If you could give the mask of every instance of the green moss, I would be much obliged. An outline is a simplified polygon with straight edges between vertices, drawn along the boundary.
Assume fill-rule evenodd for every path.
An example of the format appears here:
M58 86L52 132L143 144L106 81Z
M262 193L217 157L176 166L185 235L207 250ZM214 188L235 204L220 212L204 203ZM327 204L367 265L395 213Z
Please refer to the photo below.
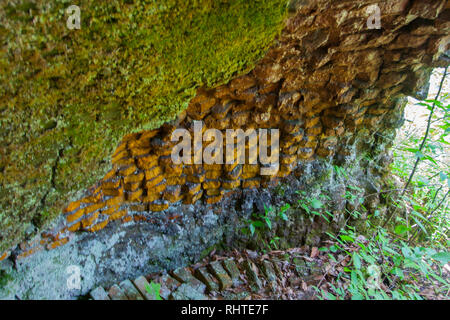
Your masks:
M5 13L0 19L0 70L0 197L0 252L24 238L24 230L32 221L39 227L47 226L59 214L62 207L80 191L97 181L110 166L108 158L122 136L130 132L155 128L172 119L185 108L199 86L211 87L228 81L231 77L249 71L257 60L262 57L281 28L285 17L287 0L250 1L246 0L219 1L215 0L103 1L76 1L81 10L81 30L69 30L66 26L67 15L64 10L71 5L72 1L19 0L14 3L1 2L0 11Z

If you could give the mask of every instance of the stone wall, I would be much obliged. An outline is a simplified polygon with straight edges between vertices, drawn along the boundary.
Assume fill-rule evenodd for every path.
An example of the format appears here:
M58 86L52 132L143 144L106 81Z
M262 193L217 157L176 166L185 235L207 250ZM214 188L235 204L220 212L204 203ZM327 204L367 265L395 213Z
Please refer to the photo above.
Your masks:
M120 225L133 221L139 224L156 224L164 216L166 227L180 223L183 232L189 232L189 228L180 218L194 208L201 210L227 209L224 203L231 205L244 190L262 190L276 187L280 181L290 181L299 188L308 181L306 167L320 175L322 168L314 165L323 162L345 166L369 153L377 153L377 170L371 173L376 179L389 164L389 137L399 123L400 99L403 95L424 96L431 67L449 64L444 58L449 46L449 6L447 1L367 1L294 1L290 8L292 14L285 24L284 29L264 58L249 73L235 78L228 83L214 88L200 88L188 107L175 121L167 123L158 129L130 134L124 137L111 158L112 168L101 181L85 191L85 197L69 204L53 228L13 250L14 257L20 260L40 250L57 248L84 233L92 233L91 239L105 237L105 232L120 232ZM218 129L225 133L225 129L280 129L280 169L274 176L260 176L261 164L173 165L170 155L175 142L171 142L171 133L178 128L185 128L193 132L193 120L202 121L205 129ZM367 28L368 6L378 3L381 10L381 30ZM367 174L366 168L360 166L354 176ZM203 250L213 242L208 240L198 248ZM219 223L211 229L224 227ZM108 230L101 230L113 224Z

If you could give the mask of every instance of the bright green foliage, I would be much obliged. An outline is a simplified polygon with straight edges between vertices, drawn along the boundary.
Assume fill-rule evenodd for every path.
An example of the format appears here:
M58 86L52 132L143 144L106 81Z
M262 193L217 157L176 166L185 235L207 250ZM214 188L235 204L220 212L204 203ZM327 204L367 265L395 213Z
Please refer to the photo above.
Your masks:
M145 288L148 293L154 297L155 297L155 300L162 300L161 295L160 297L161 285L162 284L156 283L152 281L150 284L146 284Z
M286 14L287 0L252 1L244 0L181 0L73 1L72 0L1 1L0 11L0 138L0 252L23 239L32 222L37 227L44 227L59 214L62 207L99 179L110 167L108 159L121 137L129 133L158 127L184 110L198 87L209 87L226 82L233 76L247 72L263 56L282 27ZM69 30L65 24L69 16L65 11L73 3L81 8L81 30Z
M259 240L263 242L264 248L270 251L274 249L278 249L278 244L281 238L273 235L268 240L266 239L268 234L272 229L273 222L287 221L288 217L286 213L290 208L290 204L286 204L276 210L272 207L264 206L265 212L262 214L253 213L251 217L247 222L248 226L242 229L243 233L252 237L255 237Z
M411 182L406 191L398 199L393 199L399 208L404 208L406 214L395 216L395 233L411 240L425 242L431 245L438 243L445 244L449 241L450 221L449 199L450 179L449 149L450 115L449 93L443 89L437 100L427 100L417 103L414 108L426 108L427 126L429 122L429 133L424 140L425 131L423 127L416 128L414 124L406 126L405 133L401 135L394 150L395 159L392 169L395 174L405 181L412 175Z
M418 246L411 246L404 242L389 235L385 229L378 227L370 239L358 235L351 227L341 230L340 234L346 234L346 239L353 239L349 242L341 240L343 236L331 236L337 242L333 246L339 248L334 250L330 247L321 248L321 251L329 251L331 260L334 260L332 268L339 268L344 270L334 279L330 279L329 285L330 291L315 287L321 298L326 299L350 299L354 300L371 299L383 300L392 299L423 300L420 289L424 284L432 284L439 293L444 294L450 289L448 282L443 277L443 267L449 260L449 253L445 251L438 252L433 248L426 248ZM332 253L338 253L342 258L338 261ZM343 269L340 264L345 261L349 261Z

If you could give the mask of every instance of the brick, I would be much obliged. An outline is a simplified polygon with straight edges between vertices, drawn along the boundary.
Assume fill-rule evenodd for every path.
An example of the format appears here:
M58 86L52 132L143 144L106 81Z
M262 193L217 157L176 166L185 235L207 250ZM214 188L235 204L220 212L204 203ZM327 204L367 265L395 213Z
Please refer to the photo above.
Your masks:
M188 175L187 174L186 179L188 182L195 183L202 183L205 179L205 174L203 173L204 174Z
M93 204L84 208L84 215L88 215L91 214L91 213L99 210L106 206L106 203L104 202L100 202L102 203Z
M120 206L121 205L116 205L111 207L110 207L101 211L102 214L106 215L110 215L117 211L118 211L118 210Z
M118 161L122 159L127 158L129 157L129 153L128 150L123 150L113 155L111 160L112 164L117 164Z
M51 250L61 246L69 242L69 238L67 237L53 242L47 245L47 250Z
M293 163L297 160L297 156L295 155L281 155L280 159L280 163L288 165Z
M91 298L94 300L110 300L110 297L109 297L107 292L105 291L103 287L97 287L97 288L91 291L90 294Z
M121 288L116 284L114 284L110 289L108 292L108 294L111 300L129 300L125 293L123 289Z
M214 96L217 98L221 99L225 98L230 95L231 90L229 88L227 85L223 85L216 88L215 88L214 92Z
M164 179L162 182L150 188L147 188L148 193L159 193L163 192L166 188L166 182Z
M199 292L189 284L181 284L175 291L171 293L170 297L174 300L208 300L207 296Z
M127 143L122 141L119 145L115 150L112 156L113 157L115 157L120 153L125 150L126 150L127 146Z
M131 216L126 216L122 219L122 223L127 223L133 220L133 217Z
M205 192L207 196L216 196L223 195L225 192L225 190L221 189L208 189L203 191Z
M143 222L148 221L147 217L143 215L133 215L133 220L136 222Z
M123 290L125 294L128 298L130 300L145 300L130 280L125 280L120 283L120 286Z
M86 229L90 232L97 232L102 229L107 225L109 221L107 220L102 221L104 222L97 223L97 224L93 226L88 229Z
M213 195L207 195L205 198L205 203L210 205L215 204L221 201L223 197L223 195L221 194L217 194ZM207 191L211 191L213 190L209 190ZM220 190L217 191L220 192Z
M151 193L142 197L142 202L146 203L155 201L159 199L160 199L161 196L160 193Z
M152 155L148 155L137 159L137 165L139 169L146 170L150 169L157 166L158 164L158 156L153 154Z
M183 172L183 167L180 163L180 165L176 165L172 164L165 167L164 166L164 171L166 175L166 176L173 177L180 177Z
M190 285L196 290L202 293L204 293L206 289L206 286L199 280L193 276L193 275L188 268L182 267L183 268L178 268L172 271L172 276L176 279L182 283L185 283Z
M222 183L218 180L206 180L206 181L202 183L202 188L205 189L216 189L220 188L221 184Z
M179 185L184 185L186 182L186 176L182 175L184 176L174 177L166 177L166 182L168 186Z
M154 129L156 130L151 130L143 132L140 137L139 140L149 140L154 137L159 133L159 129Z
M68 213L76 210L80 207L81 201L79 200L77 201L71 202L63 211L64 213Z
M327 157L331 157L335 153L334 149L326 148L319 148L316 152L316 154L320 157L326 158Z
M314 154L314 149L310 148L300 148L298 152L298 155L300 159L306 160L311 158Z
M258 165L244 165L243 172L241 175L241 179L245 180L248 179L254 178L259 175L260 171L260 166ZM255 166L251 168L253 169L248 169L246 171L246 167L248 168L248 166Z
M145 277L143 276L139 276L141 277L136 278L133 282L136 288L145 300L156 300L156 296L153 294L149 283ZM146 289L149 288L150 288L150 292Z
M102 192L104 196L109 196L113 197L120 196L122 194L122 190L120 189L102 189Z
M150 150L149 146L148 148L131 148L130 151L133 157L143 156L149 154Z
M158 175L162 174L162 171L160 166L156 166L152 168L145 171L145 179L147 180L151 180L158 176Z
M102 189L115 189L119 187L120 185L120 180L118 179L116 180L110 181L106 181L102 182L101 187L102 185Z
M114 163L114 168L117 169L125 167L128 167L134 165L134 158L123 158L121 159L116 161L115 165Z
M205 171L202 165L188 165L183 168L183 173L187 175L200 175L204 174Z
M137 170L138 170L136 166L134 164L132 165L131 165L118 171L118 175L124 177L132 174Z
M241 184L241 181L239 180L223 180L222 183L222 188L229 190L239 188Z
M205 267L199 267L195 272L196 277L203 282L206 286L209 292L218 291L219 289L219 284L207 270Z
M172 292L176 290L181 284L179 281L170 276L166 274L161 277L158 282L161 284L160 296L164 299L168 299L171 293Z
M191 195L193 195L199 192L201 189L202 184L200 183L186 183L183 187L183 192L187 193Z
M119 197L114 197L109 199L105 202L106 206L111 207L117 206L118 205L122 203L124 199L123 196L117 196Z
M173 203L178 201L181 200L181 186L177 185L179 186L171 186L166 188L163 195L163 199L168 200L168 201Z
M269 282L278 280L277 279L276 274L273 268L273 266L271 262L267 260L263 260L260 264L262 270L265 276Z
M183 199L183 204L192 204L199 200L201 198L203 194L203 190L201 190L194 195L188 194L187 193Z
M239 164L231 171L226 173L225 176L227 179L234 180L238 179L242 173L243 167L241 164Z
M125 177L124 178L124 183L127 184L132 183L136 183L141 182L144 178L144 172L138 172L140 173L130 175Z
M232 280L223 267L220 262L221 261L214 261L208 266L211 271L219 281L220 286L220 290L223 290L228 288L232 286L233 282Z
M293 145L287 148L283 148L282 152L287 155L295 155L297 153L299 146L300 145Z
M76 222L78 223L75 223L69 226L67 230L71 232L74 232L80 229L81 227L81 222Z
M222 170L222 166L224 165L220 164L212 163L214 164L204 164L203 166L204 170L209 171L220 171Z
M167 202L154 202L149 204L149 209L150 211L159 212L165 210L169 208L169 203Z
M81 222L83 228L86 228L90 226L95 222L99 215L99 211L97 211L85 217Z
M84 214L84 210L83 209L79 209L79 210L71 214L66 216L66 220L68 223L72 223L76 221L81 218Z
M216 170L207 170L205 174L205 178L211 180L219 179L221 177L222 173L222 171Z
M258 178L255 178L251 179L242 181L242 188L247 189L254 189L259 187L260 185L260 179Z
M133 205L129 207L129 211L139 212L143 212L148 211L147 208L148 206L145 204L137 204Z
M316 136L320 134L322 131L322 126L317 126L310 128L305 131L306 134L309 135L316 135Z
M224 268L228 273L232 280L233 284L234 287L239 286L242 282L240 278L241 273L238 267L234 261L234 260L229 258L229 259L224 260L223 263Z
M258 276L259 272L258 268L257 267L253 262L249 260L245 260L243 264L247 277L251 283L252 291L257 292L255 291L259 291L262 287L261 281L260 280Z
M127 215L127 210L123 209L125 210L116 211L110 215L109 220L110 221L112 221L117 220Z
M231 81L229 86L231 90L240 90L242 91L254 86L257 84L256 80L253 76L247 75L246 75L236 78Z
M295 166L293 165L281 165L277 175L277 177L283 178L287 176L294 170Z
M150 180L147 180L145 184L145 185L147 189L150 189L159 184L164 180L164 176L162 175L160 175Z
M230 111L234 104L230 102L227 102L223 104L216 104L211 110L212 116L217 119L222 119L226 117L229 111Z
M143 189L138 189L137 191L131 192L126 193L127 202L128 201L138 201L140 200L143 193Z

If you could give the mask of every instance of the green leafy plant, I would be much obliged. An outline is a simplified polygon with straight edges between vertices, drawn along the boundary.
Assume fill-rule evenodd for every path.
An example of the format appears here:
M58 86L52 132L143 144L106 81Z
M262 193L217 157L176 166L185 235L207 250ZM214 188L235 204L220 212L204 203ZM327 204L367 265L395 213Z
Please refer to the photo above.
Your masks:
M161 295L160 297L161 284L157 283L156 283L152 281L150 284L146 284L145 287L148 293L154 297L155 297L155 300L162 300Z

